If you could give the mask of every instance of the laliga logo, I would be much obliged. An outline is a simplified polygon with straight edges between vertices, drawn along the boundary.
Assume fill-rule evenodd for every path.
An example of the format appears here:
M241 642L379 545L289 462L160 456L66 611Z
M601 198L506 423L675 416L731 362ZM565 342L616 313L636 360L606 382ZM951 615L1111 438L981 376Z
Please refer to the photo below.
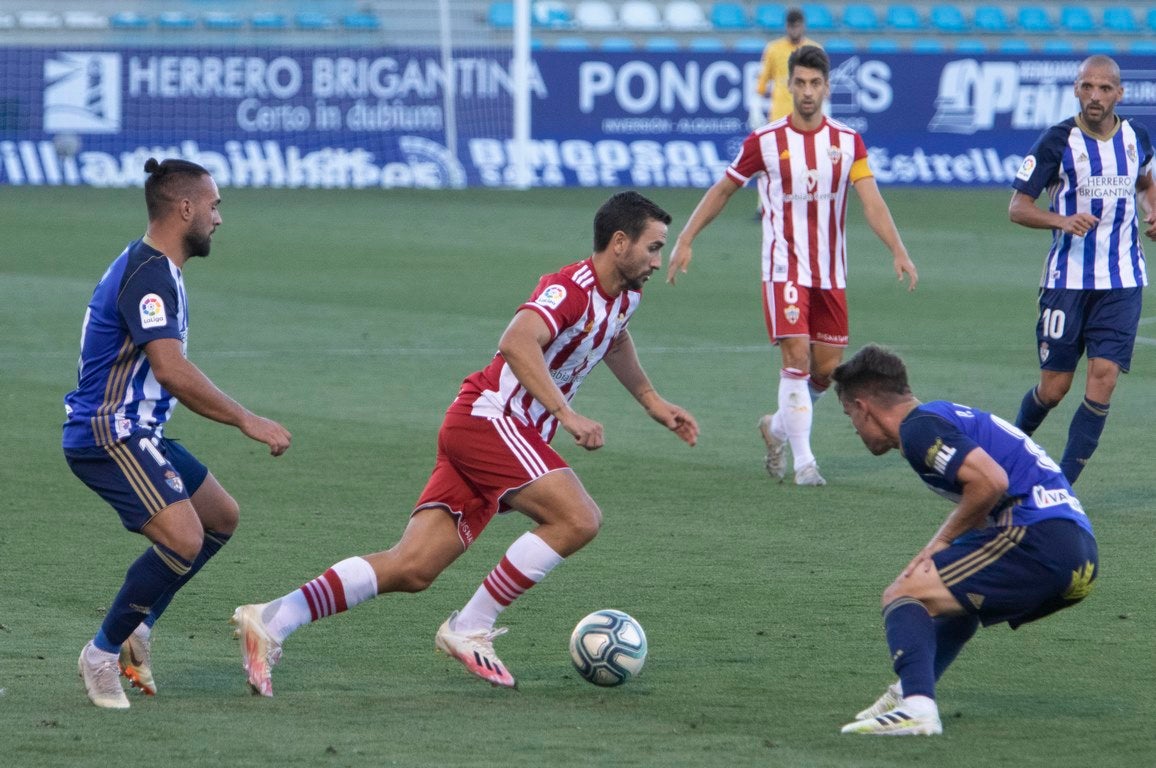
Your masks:
M43 119L45 132L102 133L119 133L121 126L121 58L117 54L77 52L61 52L54 58L46 59L44 64Z

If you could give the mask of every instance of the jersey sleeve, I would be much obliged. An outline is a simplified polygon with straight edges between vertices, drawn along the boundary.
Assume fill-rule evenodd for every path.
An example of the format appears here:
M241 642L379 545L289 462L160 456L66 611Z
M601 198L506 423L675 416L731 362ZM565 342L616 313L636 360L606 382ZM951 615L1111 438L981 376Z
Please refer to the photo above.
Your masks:
M588 295L568 277L558 273L543 276L527 301L522 304L518 310L532 310L544 319L550 329L552 341L564 329L575 323L584 315L588 302Z
M849 177L850 182L853 184L865 178L873 177L873 172L869 165L867 148L860 134L856 133L854 137L854 158Z
M927 412L912 415L903 422L900 431L900 441L903 454L914 469L921 473L933 473L942 477L950 483L956 483L958 470L968 454L979 446L955 425L939 415Z
M1014 189L1036 199L1058 174L1069 128L1062 124L1046 130L1037 140L1023 161L1012 183Z
M767 171L761 149L759 136L758 132L753 132L746 137L741 146L738 154L732 164L726 169L726 173L736 184L743 185L758 173Z
M1149 176L1156 182L1156 163L1154 163L1154 150L1148 130L1143 124L1130 120L1129 121L1137 136L1140 152L1140 161L1139 176Z
M176 283L169 271L167 259L148 261L135 270L127 270L117 295L117 309L134 344L139 348L156 339L167 338L181 339L178 315L179 307Z

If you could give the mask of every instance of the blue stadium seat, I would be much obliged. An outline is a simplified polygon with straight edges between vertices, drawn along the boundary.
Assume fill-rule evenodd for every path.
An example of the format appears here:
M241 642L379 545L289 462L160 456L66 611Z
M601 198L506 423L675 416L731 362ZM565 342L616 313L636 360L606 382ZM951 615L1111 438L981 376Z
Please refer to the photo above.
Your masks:
M196 25L196 19L191 15L177 11L171 11L159 14L156 19L156 24L159 29L175 30L184 29L193 29Z
M589 41L581 37L559 37L554 42L553 49L561 51L587 51L591 49Z
M1146 19L1147 29L1156 33L1156 8L1150 8L1146 14Z
M328 30L333 28L337 25L334 19L325 14L316 12L300 12L294 15L294 24L297 29L311 31Z
M242 29L244 25L244 20L240 17L229 13L219 12L211 12L205 14L202 19L202 24L205 29L216 31L233 31Z
M1103 9L1102 24L1105 30L1115 33L1134 34L1141 31L1131 7L1113 6Z
M1087 54L1103 54L1111 56L1116 55L1119 51L1115 42L1110 40L1095 39L1087 42L1085 50Z
M630 52L635 50L635 44L630 38L620 37L606 37L602 39L600 46L601 50L615 52Z
M931 28L937 32L958 34L968 30L968 24L961 10L956 5L936 5L931 8L929 17Z
M512 29L514 25L514 8L512 2L492 2L489 6L487 14L487 21L490 27L497 29Z
M873 53L898 53L900 49L898 41L892 38L880 37L870 39L867 44L866 50Z
M720 39L711 37L693 37L689 42L687 46L688 50L699 52L718 52L726 50L726 46Z
M759 4L755 10L755 21L756 25L764 29L771 30L781 33L785 27L786 6L779 4Z
M844 54L855 53L858 49L858 45L853 39L840 37L831 37L826 39L822 42L823 48L830 54Z
M373 31L381 28L381 24L380 20L376 15L367 13L354 13L345 15L341 18L343 29L354 31Z
M767 43L767 39L761 38L745 37L734 41L732 48L734 51L744 53L761 53L764 49Z
M981 5L974 8L973 23L976 31L991 34L1003 34L1009 32L1011 28L1002 6Z
M1071 34L1089 34L1097 31L1097 26L1091 11L1086 6L1065 6L1061 9L1060 18L1060 27L1062 31Z
M1152 56L1156 55L1156 41L1144 39L1142 40L1135 40L1130 43L1127 48L1128 53L1136 55L1141 55Z
M915 53L938 54L945 53L946 47L939 38L931 37L921 37L912 42L911 51Z
M250 25L252 29L266 31L281 31L289 28L288 21L284 14L271 12L259 12L253 14L250 20Z
M1053 38L1045 41L1042 46L1042 52L1052 54L1060 54L1065 55L1075 53L1075 47L1071 40L1064 38Z
M805 17L806 27L808 31L824 32L831 31L838 27L834 15L828 6L815 3L804 3L801 7Z
M865 4L856 3L845 6L843 12L843 24L846 29L858 32L874 32L879 30L880 24L873 6Z
M989 49L987 44L983 39L977 38L959 38L954 45L954 52L960 54L978 55L987 53Z
M918 11L913 5L892 5L887 8L885 20L885 25L889 28L896 31L915 31L922 28L922 22Z
M531 17L533 26L538 28L560 30L569 29L574 26L574 21L567 6L558 0L540 0L533 3L531 9Z
M1024 32L1040 34L1055 31L1055 26L1050 17L1046 8L1039 6L1026 5L1019 8L1017 15L1017 22L1020 29Z
M745 7L739 3L727 2L713 4L710 15L711 22L715 29L721 31L749 29L752 25L750 19L748 19Z
M121 12L112 14L109 18L109 24L110 28L120 30L138 30L147 29L150 24L148 17L134 12Z
M646 39L642 46L644 50L658 52L667 52L678 51L680 48L678 41L673 38L657 36L651 36Z
M1010 54L1026 54L1031 53L1032 49L1031 44L1026 39L1009 37L1001 40L996 49L999 53Z

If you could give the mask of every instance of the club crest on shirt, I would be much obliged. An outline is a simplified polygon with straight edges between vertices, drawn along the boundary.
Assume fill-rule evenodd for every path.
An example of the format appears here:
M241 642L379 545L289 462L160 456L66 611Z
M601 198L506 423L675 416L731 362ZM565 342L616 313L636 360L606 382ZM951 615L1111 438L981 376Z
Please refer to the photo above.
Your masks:
M1129 161L1133 163L1137 162L1137 152L1135 144L1128 144L1126 148L1126 154Z
M151 293L146 295L141 299L139 307L141 328L163 327L168 323L164 303L157 294Z
M832 164L838 164L842 157L842 153L840 147L832 146L827 148L827 153L829 160Z
M1050 355L1050 351L1049 346L1047 342L1042 342L1039 347L1039 357L1041 363L1046 363Z
M1037 162L1033 155L1027 155L1024 159L1016 175L1016 179L1027 182L1029 180L1036 166Z
M535 301L536 304L551 309L556 309L563 302L566 297L566 292L565 288L557 284L552 284L545 288Z
M796 324L800 316L800 310L798 306L793 304L791 304L784 308L784 316L788 323L792 325Z
M165 482L172 490L178 493L182 493L184 488L182 480L178 474L171 470L165 470Z

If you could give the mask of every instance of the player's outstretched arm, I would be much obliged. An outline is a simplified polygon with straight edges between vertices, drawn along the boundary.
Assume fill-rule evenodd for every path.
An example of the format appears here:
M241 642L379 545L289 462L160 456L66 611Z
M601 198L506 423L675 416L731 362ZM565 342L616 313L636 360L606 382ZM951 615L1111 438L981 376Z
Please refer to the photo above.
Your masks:
M667 401L658 394L642 367L629 332L624 330L617 337L605 356L604 360L616 377L653 419L664 425L690 446L694 446L697 442L698 426L693 416L683 408Z
M181 353L181 341L166 338L153 340L145 345L144 349L153 372L159 383L181 403L197 414L215 421L237 427L247 436L268 446L272 455L279 456L290 447L291 433L277 422L253 414L214 385L212 381Z
M730 177L725 175L706 192L688 219L676 241L670 257L666 280L670 284L675 284L678 274L687 272L692 256L692 244L694 239L725 207L730 198L739 187Z
M1009 204L1009 219L1014 223L1033 229L1057 229L1074 236L1083 236L1098 224L1099 218L1083 211L1068 217L1036 206L1036 200L1023 192L1015 191Z
M877 183L873 177L868 176L857 181L854 186L863 205L865 218L875 234L893 254L893 266L898 279L902 283L906 277L908 283L908 291L914 291L918 282L918 274L915 266L910 258L887 205L878 189Z

